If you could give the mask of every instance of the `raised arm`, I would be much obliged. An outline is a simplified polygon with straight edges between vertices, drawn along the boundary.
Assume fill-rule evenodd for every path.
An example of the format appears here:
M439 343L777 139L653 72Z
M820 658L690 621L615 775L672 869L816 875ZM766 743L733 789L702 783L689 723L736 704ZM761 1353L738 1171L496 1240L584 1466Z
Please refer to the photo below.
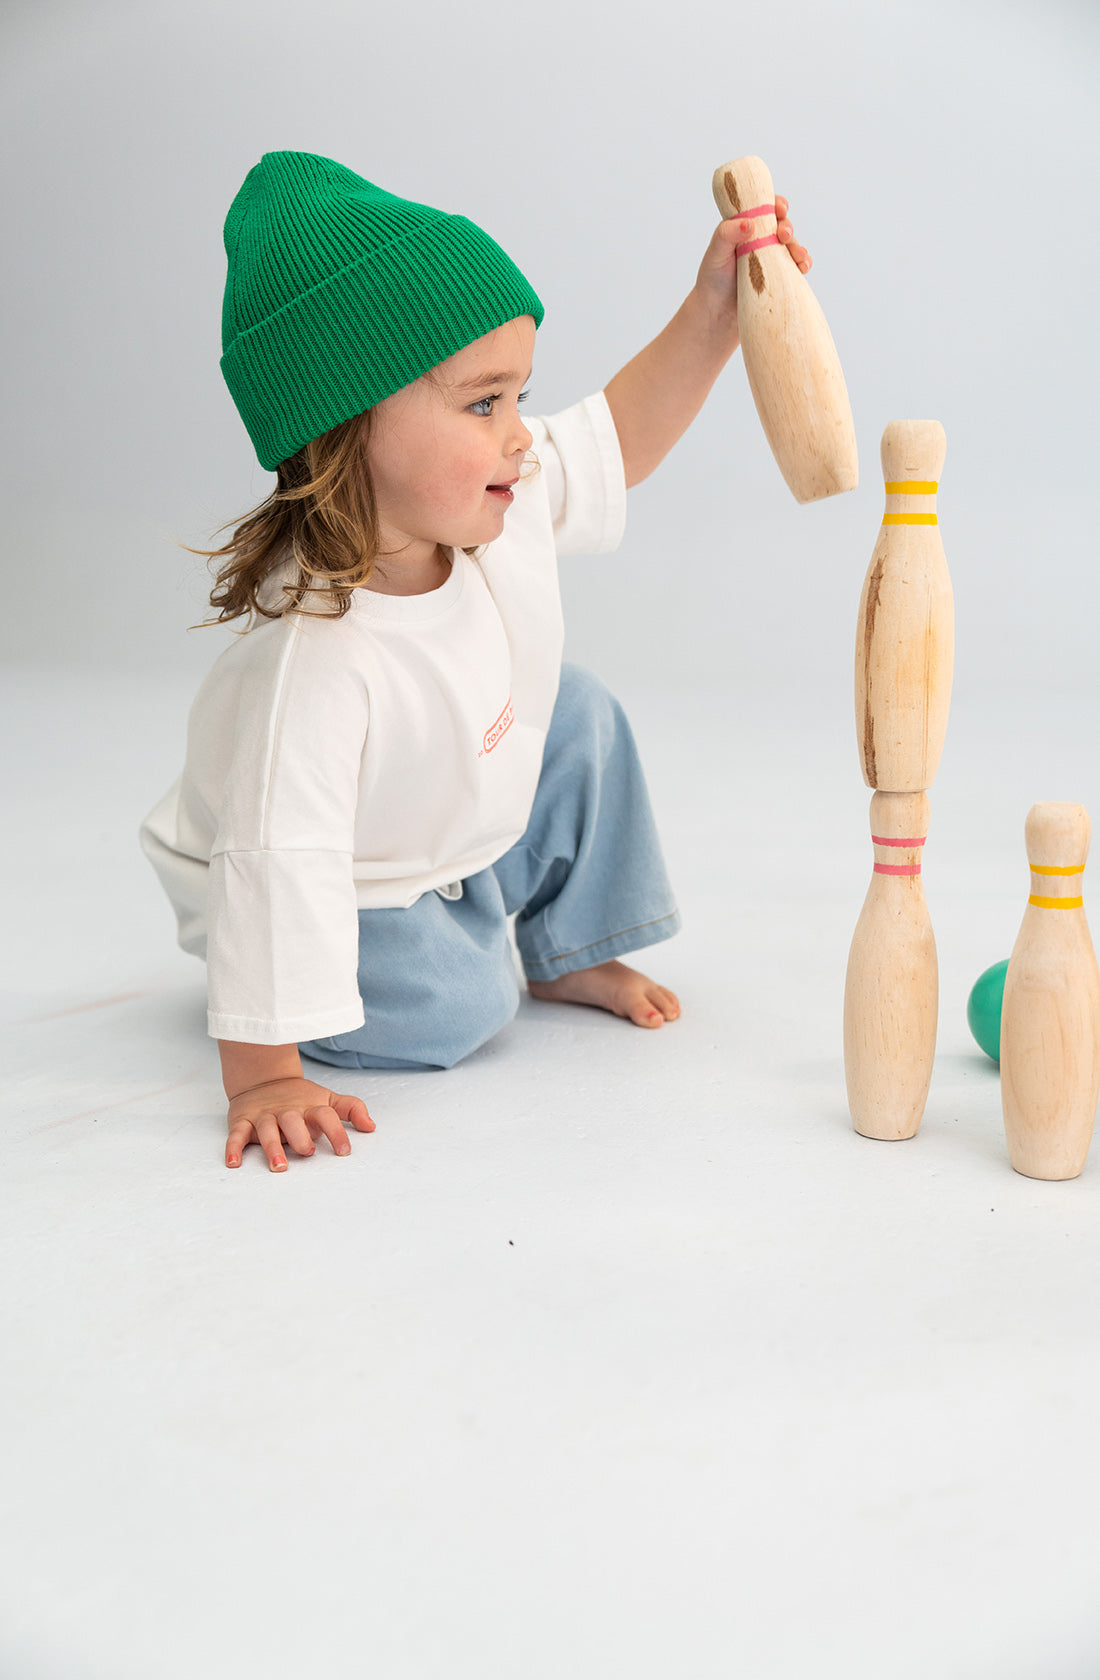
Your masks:
M618 432L628 488L648 477L686 430L700 410L719 373L738 347L736 244L747 235L753 223L735 217L718 225L705 254L693 289L666 328L610 380L604 391ZM795 242L786 199L777 196L778 236L804 274L812 263L805 248Z

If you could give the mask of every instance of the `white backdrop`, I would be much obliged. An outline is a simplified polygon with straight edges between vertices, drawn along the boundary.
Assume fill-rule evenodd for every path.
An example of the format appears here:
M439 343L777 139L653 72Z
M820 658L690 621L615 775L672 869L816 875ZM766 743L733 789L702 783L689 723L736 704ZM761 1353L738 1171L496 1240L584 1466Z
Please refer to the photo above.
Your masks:
M769 705L847 693L856 599L881 512L878 437L891 417L938 416L949 438L939 512L959 603L958 705L1027 691L1032 706L1093 703L1098 595L1090 489L1097 418L1096 223L1099 15L1086 0L929 0L918 9L884 0L782 0L764 7L691 0L648 14L627 0L560 0L542 11L473 1L403 7L330 0L158 0L158 4L37 2L7 6L2 36L6 410L3 638L12 655L199 675L227 636L221 629L184 633L206 606L204 565L183 552L268 491L218 373L223 215L244 174L265 149L302 148L331 155L394 191L473 216L513 253L549 306L537 353L532 407L550 411L597 387L665 322L688 289L715 220L708 182L716 164L750 150L764 156L816 261L812 279L841 350L859 433L863 484L854 496L798 509L770 459L737 358L684 443L633 499L627 538L616 557L565 571L570 651L628 689L656 679L767 694Z
M386 8L365 0L8 0L0 13L4 647L12 662L5 787L5 1146L0 1345L18 1350L0 1394L0 1434L20 1444L6 1477L0 1670L24 1680L407 1679L746 1673L763 1680L1094 1680L1100 1641L1096 1614L1098 1165L1067 1186L1021 1179L1004 1159L995 1070L968 1042L964 1001L976 974L1009 951L1027 891L1022 822L1033 799L1079 799L1100 816L1094 497L1099 36L1095 0L767 0L763 5L557 0L541 14L476 0ZM637 490L620 552L564 565L569 648L623 692L638 731L686 929L653 963L686 1004L676 1029L640 1036L598 1012L525 1005L513 1027L448 1076L361 1078L380 1128L348 1158L224 1172L222 1099L202 1025L202 968L174 948L171 910L136 846L137 823L179 771L187 695L229 632L185 629L205 613L204 566L183 552L268 491L218 373L224 211L261 152L286 147L325 152L394 191L475 217L512 252L545 299L532 407L550 411L597 387L663 324L688 290L714 224L710 175L728 157L758 151L791 205L849 381L864 471L857 493L800 509L772 463L738 362L656 477ZM845 955L871 866L851 711L857 597L883 509L877 442L888 419L938 416L949 438L939 509L957 596L956 690L925 872L940 953L942 1008L936 1078L919 1138L894 1150L853 1137L844 1111L840 1024Z

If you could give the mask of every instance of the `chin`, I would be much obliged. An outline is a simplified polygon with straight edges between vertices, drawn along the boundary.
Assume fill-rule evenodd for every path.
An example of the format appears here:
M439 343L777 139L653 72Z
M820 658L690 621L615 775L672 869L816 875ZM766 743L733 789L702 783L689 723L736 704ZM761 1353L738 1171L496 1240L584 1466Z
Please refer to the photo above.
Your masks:
M466 548L481 547L495 540L501 536L505 527L505 519L501 517L493 522L491 527L488 523L474 534L469 536L456 546Z

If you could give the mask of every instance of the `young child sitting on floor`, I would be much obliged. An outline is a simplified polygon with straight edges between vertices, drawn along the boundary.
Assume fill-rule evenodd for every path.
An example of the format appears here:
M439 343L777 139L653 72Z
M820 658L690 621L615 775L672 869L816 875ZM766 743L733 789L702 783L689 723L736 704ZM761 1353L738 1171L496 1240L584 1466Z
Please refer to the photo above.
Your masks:
M735 218L716 229L690 295L664 331L597 394L548 419L521 417L543 304L505 253L473 222L392 195L325 157L271 152L249 173L227 216L222 371L263 466L278 473L274 492L211 557L222 562L212 600L222 622L245 617L246 629L213 666L192 707L184 773L145 821L141 840L175 907L182 947L207 959L210 1032L219 1042L228 1108L227 1166L258 1141L273 1172L287 1169L286 1147L308 1156L322 1134L339 1155L350 1150L345 1126L374 1130L363 1100L304 1078L300 1058L354 1068L450 1068L511 1020L519 1001L507 921L510 916L531 995L600 1006L646 1028L677 1018L677 998L618 959L671 936L679 926L630 729L618 704L593 676L563 663L557 555L613 550L622 535L626 489L648 476L688 426L738 343L735 245L751 224ZM778 199L780 237L803 272L810 266Z

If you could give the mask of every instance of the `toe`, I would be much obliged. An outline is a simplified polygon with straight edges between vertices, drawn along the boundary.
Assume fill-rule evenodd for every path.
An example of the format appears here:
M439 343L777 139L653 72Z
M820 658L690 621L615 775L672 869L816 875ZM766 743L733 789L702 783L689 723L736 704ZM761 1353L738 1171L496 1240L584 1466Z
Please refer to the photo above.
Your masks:
M652 995L652 1001L661 1011L665 1020L674 1020L679 1017L681 1010L680 1002L675 995L663 987L658 987Z
M633 1003L630 1009L630 1018L636 1024L642 1027L652 1029L664 1025L665 1015L658 1002L651 995L644 995Z

